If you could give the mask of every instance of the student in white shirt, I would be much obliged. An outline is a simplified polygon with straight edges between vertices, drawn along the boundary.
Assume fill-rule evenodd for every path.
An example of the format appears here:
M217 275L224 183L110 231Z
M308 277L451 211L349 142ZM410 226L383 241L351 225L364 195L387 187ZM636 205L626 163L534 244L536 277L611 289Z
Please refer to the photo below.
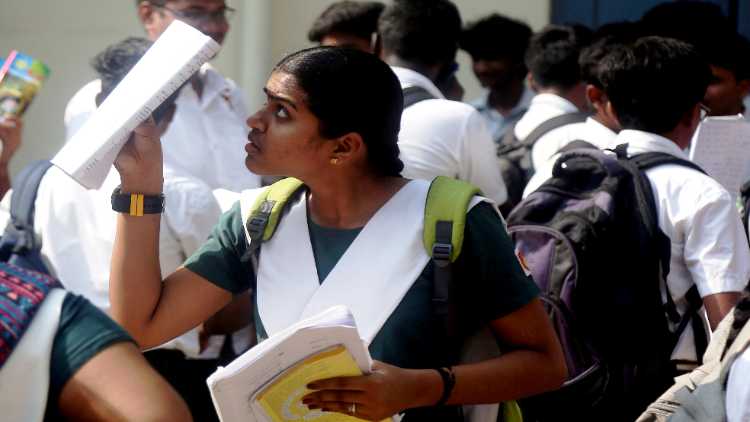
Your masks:
M224 77L209 65L204 65L181 91L177 99L177 111L168 131L162 138L166 167L174 167L180 172L197 178L213 189L221 188L239 191L260 186L260 177L247 171L241 158L235 152L243 146L247 133L244 121L249 114L241 92L234 82ZM148 0L137 2L138 16L150 40L155 40L173 20L178 19L197 28L221 44L229 29L228 16L234 11L221 0ZM76 132L96 107L94 97L100 90L100 81L92 81L81 89L70 101L65 112L66 133L68 139Z
M470 24L464 29L459 46L470 54L472 61L472 68L477 79L486 90L481 97L470 102L485 118L495 143L500 142L506 132L527 110L534 93L525 83L527 70L523 60L532 32L529 26L522 22L497 14L492 14Z
M676 38L694 45L706 59L711 67L712 77L702 102L708 107L710 116L727 116L745 113L744 99L750 92L750 44L745 37L737 33L735 26L725 15L718 4L706 2L668 2L656 6L644 14L642 19L644 30L649 34Z
M704 305L708 323L712 330L732 307L750 278L750 253L742 224L730 195L721 185L701 172L678 165L664 165L645 171L655 197L659 227L671 240L670 271L667 278L669 291L680 313L687 308L686 291L696 284ZM618 144L628 144L628 155L650 152L662 152L686 159L683 152L700 121L701 102L711 77L709 66L689 44L672 39L646 36L630 46L617 48L603 59L600 76L614 113L623 128L614 141ZM671 356L679 370L692 369L701 359L696 353L692 327L687 327Z
M112 168L101 189L87 190L53 165L45 174L40 184L35 203L34 227L42 242L42 255L51 270L67 290L82 295L103 312L110 313L109 284L110 262L115 240L113 234L118 220L111 210L111 195L120 182L119 174ZM164 194L170 198L165 202L159 237L160 267L162 274L169 274L178 268L208 237L212 227L222 212L210 188L199 180L171 169L164 169ZM183 396L197 420L211 420L215 415L204 380L217 366L224 338L219 336L202 338L198 329L194 329L156 350L146 352L145 357ZM152 42L142 38L129 38L110 47L95 57L92 63L101 79L102 91L97 96L97 102L101 102L148 49ZM166 130L175 111L173 95L153 113L161 131ZM175 376L176 368L181 368L179 382ZM249 344L238 341L238 346L246 348Z
M375 54L379 54L379 41L377 35L377 25L378 19L385 6L383 3L375 1L356 1L344 0L333 3L318 16L308 33L308 40L323 46L332 46L352 48Z
M529 86L538 94L532 99L529 109L514 127L515 138L522 141L535 129L546 121L558 116L588 110L588 103L585 92L586 84L581 80L578 59L581 49L589 43L591 34L587 28L555 25L549 25L532 37L524 60L529 70L528 79ZM532 163L535 169L552 156L558 150L538 147L536 143L532 150Z
M417 87L424 91L431 98L419 102L406 108L402 115L399 139L400 157L405 165L403 177L430 180L441 175L464 180L479 187L485 196L500 204L506 202L507 192L495 159L495 147L483 118L474 108L469 105L445 99L455 82L455 61L461 29L461 18L455 5L447 0L433 3L421 2L412 4L408 2L397 2L385 8L379 22L379 33L382 39L382 49L381 58L390 65L398 77L404 90Z
M594 42L582 50L578 60L582 79L586 86L586 96L593 114L583 122L567 125L552 131L538 139L536 144L539 148L558 151L548 160L536 168L535 173L529 181L523 193L524 198L552 176L552 170L561 150L574 141L582 141L600 149L615 148L614 140L620 129L619 123L612 113L610 103L598 77L600 60L614 48L626 42L634 41L636 26L629 23L618 23L604 26L597 31Z

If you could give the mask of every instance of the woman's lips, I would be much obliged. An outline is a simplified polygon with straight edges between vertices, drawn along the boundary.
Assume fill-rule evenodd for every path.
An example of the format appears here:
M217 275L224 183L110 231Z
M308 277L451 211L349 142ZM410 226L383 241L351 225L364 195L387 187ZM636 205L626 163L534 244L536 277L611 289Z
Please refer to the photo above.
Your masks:
M257 143L249 136L248 138L248 142L245 146L245 151L249 153L254 152L259 153L260 149Z

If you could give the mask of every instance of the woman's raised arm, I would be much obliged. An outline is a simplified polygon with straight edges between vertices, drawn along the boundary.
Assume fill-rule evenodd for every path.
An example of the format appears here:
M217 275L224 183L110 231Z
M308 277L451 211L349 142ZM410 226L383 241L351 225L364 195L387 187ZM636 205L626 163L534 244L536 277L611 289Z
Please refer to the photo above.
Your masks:
M200 276L184 268L179 269L162 282L159 261L159 231L161 214L147 214L137 216L121 213L118 217L114 248L112 256L109 293L112 317L132 335L142 348L157 346L189 330L207 319L231 301L231 293L216 286ZM115 165L121 176L121 192L154 195L161 194L163 183L163 162L158 128L151 119L138 127L118 156Z

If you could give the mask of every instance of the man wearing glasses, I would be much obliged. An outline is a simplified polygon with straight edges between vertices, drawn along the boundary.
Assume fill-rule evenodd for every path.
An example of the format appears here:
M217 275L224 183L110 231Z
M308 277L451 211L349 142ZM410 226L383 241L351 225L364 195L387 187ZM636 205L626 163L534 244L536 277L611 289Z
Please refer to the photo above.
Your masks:
M177 111L169 130L162 138L165 165L199 179L213 189L223 188L233 191L239 191L260 186L260 178L246 170L241 153L247 134L245 120L249 114L241 91L234 82L224 77L207 63L194 76L180 93L176 103ZM230 28L229 20L234 10L226 5L225 0L137 0L137 13L149 39L156 40L174 19L178 19L198 29L221 44ZM69 102L65 112L66 136L68 140L79 129L95 108L94 97L100 90L99 81L93 81L81 89Z

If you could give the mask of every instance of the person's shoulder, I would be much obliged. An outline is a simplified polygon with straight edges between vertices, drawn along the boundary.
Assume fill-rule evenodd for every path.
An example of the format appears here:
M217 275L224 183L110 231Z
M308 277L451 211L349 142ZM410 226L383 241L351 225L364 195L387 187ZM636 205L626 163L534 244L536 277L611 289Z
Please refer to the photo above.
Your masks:
M466 118L473 114L478 114L477 109L471 105L461 102L444 99L429 99L418 102L405 110L406 111L413 110L443 116L448 116L456 118Z
M670 195L678 196L686 201L692 202L697 207L707 202L725 202L730 204L733 202L732 197L728 191L716 180L704 173L688 166L677 164L666 164L646 171L653 184L664 185Z

